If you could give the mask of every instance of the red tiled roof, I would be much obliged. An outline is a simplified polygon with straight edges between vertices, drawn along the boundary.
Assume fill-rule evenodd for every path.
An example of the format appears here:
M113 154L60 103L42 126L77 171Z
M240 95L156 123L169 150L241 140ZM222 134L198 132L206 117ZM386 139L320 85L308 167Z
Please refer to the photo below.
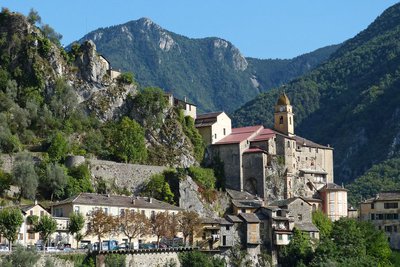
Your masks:
M274 137L275 137L276 133L272 129L266 128L264 128L264 129L260 131L261 132L250 141L254 141L252 142L260 141L265 141L270 139Z
M248 126L250 127L246 127L236 128L232 129L232 133L219 141L216 143L217 145L224 144L231 144L240 143L245 140L252 138L252 136L256 134L262 129L263 129L263 126Z

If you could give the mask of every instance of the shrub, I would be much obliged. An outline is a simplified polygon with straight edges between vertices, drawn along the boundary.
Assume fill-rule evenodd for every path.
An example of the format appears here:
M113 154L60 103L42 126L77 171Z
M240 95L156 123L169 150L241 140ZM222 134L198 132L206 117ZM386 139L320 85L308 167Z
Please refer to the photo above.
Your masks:
M134 76L133 73L129 72L127 72L120 74L117 78L117 82L122 85L123 84L134 84L135 82Z
M199 167L191 166L188 170L190 176L203 187L204 187L208 189L214 189L215 187L216 180L213 169L203 168Z

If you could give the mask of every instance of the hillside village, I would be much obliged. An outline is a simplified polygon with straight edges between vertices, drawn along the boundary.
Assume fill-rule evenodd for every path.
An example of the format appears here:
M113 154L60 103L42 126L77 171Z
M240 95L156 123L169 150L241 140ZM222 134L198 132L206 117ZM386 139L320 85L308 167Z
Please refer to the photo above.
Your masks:
M27 17L4 8L0 14L0 58L7 59L0 64L0 192L2 198L0 210L0 265L16 261L10 258L22 248L43 251L42 261L50 259L57 266L192 266L196 263L205 266L323 266L329 262L336 266L397 266L392 251L400 248L398 208L400 193L392 188L388 191L375 188L368 193L374 197L348 200L348 189L334 173L335 147L309 140L309 136L299 136L295 127L297 123L298 97L293 97L283 89L272 93L275 98L263 106L263 114L271 111L271 129L262 124L235 127L230 115L222 110L204 113L197 103L159 88L140 86L132 73L114 69L109 59L98 52L94 40L71 44L69 52L63 49L54 30L46 28L33 11Z
M196 115L196 105L171 97L169 103L183 109L185 113L195 119L195 125L207 145L207 162L219 158L224 164L225 184L230 200L230 207L223 217L201 217L201 229L190 243L203 251L226 254L228 250L238 244L245 247L252 262L256 264L262 249L272 254L272 264L277 265L277 254L281 247L289 244L295 228L305 233L313 240L319 240L319 231L312 221L312 211L321 210L333 221L347 216L347 190L333 183L333 148L320 145L301 137L296 136L294 130L294 115L288 97L283 93L276 102L275 125L274 130L258 126L232 128L229 117L223 112ZM132 196L104 195L93 193L80 193L79 195L51 204L49 210L38 204L21 206L25 219L20 231L17 242L29 247L41 242L40 236L34 232L28 216L52 216L57 223L57 229L48 241L52 247L73 243L73 238L68 231L69 220L68 216L72 213L82 213L85 217L85 225L89 223L92 212L101 209L107 214L118 216L127 211L133 211L145 214L149 218L154 218L155 214L166 212L174 216L183 209L155 199ZM155 235L139 236L132 240L132 248L140 249L143 243L155 242ZM91 246L99 240L95 235L87 235L77 245L83 247ZM119 245L129 242L122 232L117 234L109 233L106 239L115 240ZM89 230L85 227L82 232Z

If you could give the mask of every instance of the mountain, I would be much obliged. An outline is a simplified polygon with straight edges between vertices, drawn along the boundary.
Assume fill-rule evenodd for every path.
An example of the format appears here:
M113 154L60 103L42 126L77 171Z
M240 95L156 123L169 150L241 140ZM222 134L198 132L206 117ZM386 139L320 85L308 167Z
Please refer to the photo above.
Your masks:
M385 11L366 29L351 39L347 41L335 52L331 55L330 59L309 73L287 84L287 86L272 90L258 96L234 112L233 119L236 125L262 124L266 126L273 126L273 107L280 91L285 91L289 97L294 107L296 127L296 133L323 144L331 144L335 149L335 176L337 182L350 182L374 165L389 159L399 157L400 151L400 35L400 4L396 4Z
M199 135L194 128L193 121L185 118L169 105L162 90L151 88L139 91L139 86L130 75L123 74L115 78L111 77L108 63L98 55L94 42L90 41L77 45L68 53L61 47L55 31L48 25L33 21L31 16L27 17L4 8L0 14L0 153L14 153L26 150L49 153L50 161L59 162L68 154L79 155L90 154L101 159L169 166L180 166L187 167L197 163L196 158L201 158L203 149Z
M177 97L182 98L186 97L190 101L197 104L200 110L204 112L220 110L231 112L263 91L280 85L307 72L328 58L332 52L336 50L338 46L332 46L289 60L262 60L244 57L237 48L228 41L218 38L191 39L166 30L162 28L147 18L143 18L120 25L105 28L101 28L91 32L78 41L79 43L91 39L96 44L98 51L110 61L114 69L133 72L137 81L145 87L150 86L160 87L169 92L173 92Z

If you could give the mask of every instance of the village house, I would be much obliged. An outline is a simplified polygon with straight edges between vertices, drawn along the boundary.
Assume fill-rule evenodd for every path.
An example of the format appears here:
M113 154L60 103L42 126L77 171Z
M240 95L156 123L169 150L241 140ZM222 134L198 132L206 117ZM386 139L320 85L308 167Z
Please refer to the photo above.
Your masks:
M149 219L157 213L166 211L171 214L176 214L183 209L152 198L142 197L134 197L117 195L88 193L80 193L79 195L71 197L65 200L53 203L51 207L51 214L58 221L68 221L68 216L73 212L83 214L86 222L82 233L86 232L90 215L94 210L101 209L107 214L115 216L119 216L128 210L145 214ZM120 243L126 243L129 239L121 233L112 233L104 240L115 240ZM138 247L138 243L145 243L155 241L155 237L149 235L133 240L134 247ZM98 242L97 237L93 236L85 236L85 239L80 243L83 245ZM62 234L62 230L58 232Z
M368 199L360 203L360 212L359 216L361 221L368 221L372 223L376 228L376 229L384 231L388 237L390 243L390 247L397 250L400 249L400 228L399 211L400 195L400 191L386 191L378 193L374 198Z
M199 132L202 137L205 144L207 146L214 144L225 137L231 134L232 129L231 126L231 120L225 112L215 112L199 115L198 115L195 122L195 126Z
M18 206L23 216L23 222L20 228L16 241L16 243L25 246L33 246L37 244L42 244L41 239L39 233L35 233L33 224L31 219L35 216L39 219L43 216L50 216L46 209L35 201L35 203L31 205L24 205ZM4 237L0 236L0 245L8 245L8 241Z
M166 95L168 102L170 106L175 107L183 111L184 116L189 116L195 120L197 115L197 109L196 105L187 101L186 97L182 100L174 97L173 94L169 93L166 93Z

